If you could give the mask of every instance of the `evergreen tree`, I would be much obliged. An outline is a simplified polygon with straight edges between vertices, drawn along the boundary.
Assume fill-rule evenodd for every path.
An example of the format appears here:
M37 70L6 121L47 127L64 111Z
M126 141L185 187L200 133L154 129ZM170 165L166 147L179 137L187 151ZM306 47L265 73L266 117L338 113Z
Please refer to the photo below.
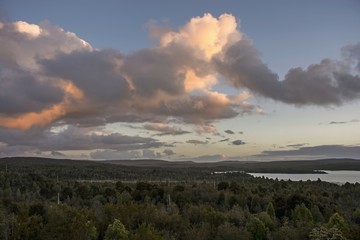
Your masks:
M127 240L128 238L128 234L129 234L125 227L121 222L120 220L116 219L115 219L113 223L109 225L105 233L105 235L104 240Z

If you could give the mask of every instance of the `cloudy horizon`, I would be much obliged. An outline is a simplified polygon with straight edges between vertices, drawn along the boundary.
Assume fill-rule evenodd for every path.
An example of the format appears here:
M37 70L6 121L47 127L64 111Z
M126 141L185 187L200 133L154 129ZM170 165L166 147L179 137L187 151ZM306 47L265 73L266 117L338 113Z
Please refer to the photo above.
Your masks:
M93 44L91 38L82 37L75 31L65 30L61 25L61 18L51 19L51 13L39 21L14 10L15 5L7 1L2 12L10 17L0 17L0 157L15 156L35 156L82 159L130 159L149 158L171 160L189 159L196 161L247 160L293 160L331 158L360 158L360 115L359 111L360 89L360 33L352 35L355 25L350 25L344 30L343 25L339 24L329 31L315 33L301 15L297 21L303 21L300 28L307 28L309 36L318 40L306 48L269 42L269 47L282 48L284 52L296 49L299 56L281 60L290 66L286 70L273 67L278 60L267 56L257 46L258 40L269 36L261 27L254 39L244 29L251 29L251 22L257 18L243 20L240 12L219 8L220 14L199 8L199 13L172 26L170 17L167 23L162 23L163 16L148 19L140 26L135 24L122 30L124 35L133 28L146 28L148 43L135 49L112 45L103 48ZM342 31L343 42L327 45L319 35L335 34ZM322 47L318 44L324 44L331 52L320 52L311 61L304 56L305 65L296 65L295 61L303 55L308 56ZM350 11L350 3L341 10L348 15L343 24L360 17ZM331 16L316 16L320 27L329 24L320 20ZM134 18L129 14L125 16L112 15L123 20ZM112 38L112 34L101 36L105 42ZM90 22L77 26L81 29L91 26ZM330 11L335 6L328 6L325 10ZM298 33L301 42L304 33Z

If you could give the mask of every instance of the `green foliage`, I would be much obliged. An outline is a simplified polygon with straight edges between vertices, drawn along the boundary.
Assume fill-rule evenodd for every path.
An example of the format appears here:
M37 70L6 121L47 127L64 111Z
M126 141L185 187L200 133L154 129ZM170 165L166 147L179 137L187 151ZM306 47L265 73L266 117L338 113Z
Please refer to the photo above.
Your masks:
M352 218L355 223L360 225L360 208L357 208L357 210L356 208L352 214Z
M252 217L246 225L246 229L251 235L251 239L256 240L263 240L267 239L267 236L268 230L262 221L260 220L256 217Z
M225 223L221 225L220 225L217 230L217 235L215 239L218 240L235 240L248 239L249 237L247 233L243 230L229 223Z
M47 210L45 217L45 222L48 223L44 226L43 233L44 239L80 239L85 239L89 238L89 234L91 237L91 231L89 231L89 225L87 225L87 216L84 210L78 209L65 205L50 205Z
M331 228L335 227L341 231L341 232L346 233L349 231L349 226L345 219L337 212L336 211L330 218L327 224L327 227Z
M271 201L267 206L266 211L266 212L270 217L272 219L276 219L275 210L273 205Z
M320 226L322 227L317 227L311 230L310 234L309 235L310 240L346 240L346 239L343 234L337 227L327 228L328 227Z
M261 212L257 214L257 216L264 224L267 228L272 229L275 227L275 220L270 217L267 212Z
M104 240L127 240L128 238L129 233L126 229L124 225L122 224L120 220L116 219L115 219L113 223L109 225L105 233L105 235Z
M313 225L313 217L311 211L303 204L300 205L297 205L294 210L292 215L292 219L294 223L295 227L296 226Z
M161 239L161 235L160 234L151 224L141 224L134 235L132 237L133 240L159 240Z
M325 222L324 217L322 213L317 205L313 205L311 208L311 212L313 217L314 222L321 223Z
M240 188L237 182L233 181L230 183L229 190L236 194L240 192Z
M17 166L16 171L2 172L0 167L0 239L93 239L212 239L287 239L291 240L302 239L360 239L360 184L348 184L341 186L324 182L296 182L271 180L249 177L244 174L211 174L211 169L155 169L144 167L139 168L96 166L81 165L68 168L61 165L54 167L42 163L41 165ZM61 203L57 205L57 195L59 191Z
M225 182L224 181L220 182L217 186L217 188L219 191L228 189L229 187L229 186L228 182Z
M86 232L87 240L96 240L97 238L97 234L98 236L97 230L93 223L91 221L87 221L86 224L87 234Z
M202 223L195 224L188 228L184 233L183 239L188 240L198 239L201 240L211 239L211 228L209 224L205 222L200 222Z

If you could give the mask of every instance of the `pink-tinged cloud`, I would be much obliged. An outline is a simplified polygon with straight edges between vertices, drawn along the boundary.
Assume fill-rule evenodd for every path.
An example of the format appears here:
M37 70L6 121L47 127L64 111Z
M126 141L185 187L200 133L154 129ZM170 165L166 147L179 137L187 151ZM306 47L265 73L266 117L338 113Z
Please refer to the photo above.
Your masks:
M155 135L161 136L168 135L181 135L191 133L188 131L182 130L181 128L177 127L162 123L152 123L150 124L146 124L142 127L147 130L159 132Z
M235 98L224 93L219 93L211 90L217 83L216 73L212 66L211 58L221 53L227 45L241 39L241 34L237 29L237 23L233 16L225 14L217 18L205 13L204 17L192 18L187 24L176 31L166 31L158 36L159 42L156 47L144 49L125 55L115 50L100 50L92 48L90 44L71 33L45 22L38 25L24 22L3 23L0 32L0 61L5 67L1 74L0 85L7 86L0 89L0 98L5 102L12 102L11 107L0 103L0 126L12 128L27 129L33 126L44 126L60 120L65 123L85 125L100 124L119 121L133 121L132 116L138 120L163 122L173 117L188 123L207 125L219 119L235 117L240 111L247 111L253 107L244 99ZM60 86L64 82L70 84L82 93L81 97L75 95L70 97L77 100L69 102L70 93ZM31 78L32 84L22 92L21 86Z

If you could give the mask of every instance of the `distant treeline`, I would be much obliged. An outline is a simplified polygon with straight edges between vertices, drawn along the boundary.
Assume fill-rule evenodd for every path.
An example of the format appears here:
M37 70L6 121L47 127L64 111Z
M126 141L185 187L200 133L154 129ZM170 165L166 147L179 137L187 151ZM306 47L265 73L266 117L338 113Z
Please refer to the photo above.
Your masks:
M330 159L312 160L290 161L255 162L241 161L202 162L202 163L187 161L168 161L148 159L138 160L117 160L97 161L81 160L55 159L28 157L14 157L10 158L0 158L0 167L5 167L6 165L10 167L15 167L19 170L31 168L33 166L47 166L47 168L56 167L57 169L71 166L76 167L80 167L83 169L89 169L98 168L100 173L103 169L106 173L112 172L111 169L131 169L135 167L138 171L141 169L182 169L190 171L194 170L195 171L239 171L263 173L313 173L318 170L356 170L360 171L360 160L352 159Z

